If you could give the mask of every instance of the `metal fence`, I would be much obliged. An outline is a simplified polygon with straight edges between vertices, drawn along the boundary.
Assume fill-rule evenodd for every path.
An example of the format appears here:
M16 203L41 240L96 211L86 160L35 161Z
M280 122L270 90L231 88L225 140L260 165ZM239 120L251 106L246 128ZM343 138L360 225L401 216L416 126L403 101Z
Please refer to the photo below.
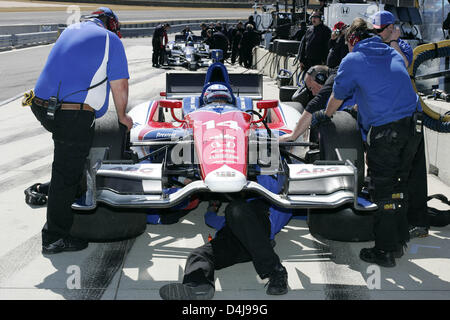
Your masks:
M8 49L14 47L20 47L32 45L45 44L53 43L57 40L59 33L58 31L51 31L49 32L43 32L27 33L7 35L0 35L0 49Z
M57 39L59 34L58 31L51 31L49 32L41 32L31 33L17 34L13 35L13 46L20 46L38 44L43 44L55 42Z
M64 31L65 27L63 26L59 26L57 31L41 32L23 33L7 35L0 35L0 50L5 50L17 47L29 46L41 44L46 44L55 42L58 38L60 33ZM141 37L152 37L155 28L162 22L154 21L152 22L126 23L122 24L121 33L124 38ZM204 22L206 24L219 22L223 24L225 23L231 26L237 23L240 19L203 19L201 20L184 20L168 21L171 26L169 33L178 33L188 26L194 31L196 30L200 30L200 23Z
M0 35L0 48L9 48L13 46L13 36L11 35Z

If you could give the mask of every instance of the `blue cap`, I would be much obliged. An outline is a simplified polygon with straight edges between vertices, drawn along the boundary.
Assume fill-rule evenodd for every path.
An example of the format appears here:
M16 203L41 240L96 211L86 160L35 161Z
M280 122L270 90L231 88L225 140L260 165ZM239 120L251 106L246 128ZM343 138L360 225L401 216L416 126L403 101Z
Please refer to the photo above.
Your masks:
M372 24L375 29L381 29L387 26L388 25L393 24L395 23L395 19L394 15L391 12L383 10L374 14L371 18L371 22Z

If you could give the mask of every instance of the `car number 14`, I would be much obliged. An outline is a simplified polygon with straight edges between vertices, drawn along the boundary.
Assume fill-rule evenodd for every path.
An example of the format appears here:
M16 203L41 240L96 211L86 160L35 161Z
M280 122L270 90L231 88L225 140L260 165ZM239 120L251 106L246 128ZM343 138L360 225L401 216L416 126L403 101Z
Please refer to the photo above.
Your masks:
M229 127L231 129L236 130L240 130L241 128L239 127L237 122L232 120L222 121L224 122L215 123L215 120L211 120L204 123L203 123L206 127L206 129L212 129L216 127L223 126Z

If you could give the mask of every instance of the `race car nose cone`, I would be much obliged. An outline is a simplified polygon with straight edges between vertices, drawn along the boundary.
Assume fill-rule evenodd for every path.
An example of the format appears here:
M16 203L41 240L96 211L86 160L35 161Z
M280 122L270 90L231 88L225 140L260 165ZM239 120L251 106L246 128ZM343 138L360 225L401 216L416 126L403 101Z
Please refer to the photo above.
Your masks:
M241 191L246 184L247 180L244 174L224 164L223 166L209 173L206 177L204 181L208 188L213 192L237 192Z

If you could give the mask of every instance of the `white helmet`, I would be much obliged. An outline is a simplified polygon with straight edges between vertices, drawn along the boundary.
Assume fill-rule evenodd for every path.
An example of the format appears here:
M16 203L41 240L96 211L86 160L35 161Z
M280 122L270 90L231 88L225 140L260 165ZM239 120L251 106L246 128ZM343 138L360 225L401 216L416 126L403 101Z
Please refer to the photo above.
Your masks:
M219 84L213 84L206 89L204 93L203 100L206 103L210 103L218 101L225 101L229 103L233 103L233 99L231 94L229 90L225 85Z

